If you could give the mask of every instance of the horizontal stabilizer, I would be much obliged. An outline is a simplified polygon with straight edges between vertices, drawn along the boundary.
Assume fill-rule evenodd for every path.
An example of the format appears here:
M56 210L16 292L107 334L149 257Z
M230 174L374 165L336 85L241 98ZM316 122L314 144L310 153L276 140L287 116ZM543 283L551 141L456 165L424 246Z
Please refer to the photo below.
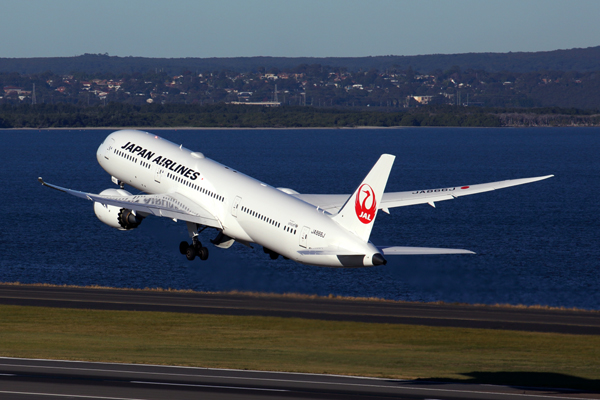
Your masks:
M341 250L337 247L329 247L325 248L316 248L305 250L301 250L297 252L303 256L320 255L348 256L355 255L366 255L363 253L359 253L346 250Z
M447 254L477 254L472 251L461 249L437 248L419 247L403 247L399 246L391 247L380 247L376 247L380 250L383 255L424 255Z
M384 255L420 255L453 254L477 254L472 251L463 249L438 248L418 247L409 247L397 246L389 247L377 246L377 249ZM337 248L330 247L328 248L317 248L298 251L298 253L304 256L317 255L334 255L338 256L363 255L365 253L358 253L346 250L342 250Z

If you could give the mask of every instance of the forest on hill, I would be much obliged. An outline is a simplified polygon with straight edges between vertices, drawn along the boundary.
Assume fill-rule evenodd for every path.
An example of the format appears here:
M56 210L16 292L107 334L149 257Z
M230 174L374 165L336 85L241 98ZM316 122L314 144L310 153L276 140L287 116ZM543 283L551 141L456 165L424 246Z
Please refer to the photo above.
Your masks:
M585 72L599 69L600 46L595 47L537 52L439 54L428 55L400 56L393 55L365 57L263 57L201 58L158 58L109 56L108 54L87 54L71 57L25 58L0 58L0 72L26 74L37 74L49 71L59 74L70 74L74 72L127 74L163 71L170 75L177 74L184 70L200 73L205 71L226 70L237 72L256 72L262 69L267 70L275 68L281 70L292 68L302 64L310 65L317 64L346 69L351 72L375 69L382 71L390 68L415 70L427 73L437 70L446 70L458 65L464 70L472 69L493 72L507 71L524 73L538 71L572 71Z
M63 103L59 104L17 105L0 105L0 128L75 128L98 127L166 127L247 128L282 128L286 127L307 128L321 127L338 128L373 127L418 126L492 127L513 126L600 126L600 113L573 109L547 108L532 109L524 113L522 109L491 109L474 107L428 106L393 112L377 111L361 111L303 106L269 107L218 104L214 105L156 104L134 105L119 103L86 107Z

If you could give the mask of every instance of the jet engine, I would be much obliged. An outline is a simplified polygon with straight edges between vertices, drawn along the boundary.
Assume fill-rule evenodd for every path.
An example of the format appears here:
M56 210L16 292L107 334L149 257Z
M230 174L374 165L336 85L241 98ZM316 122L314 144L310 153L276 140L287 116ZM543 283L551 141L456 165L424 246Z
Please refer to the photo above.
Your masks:
M94 211L99 220L112 227L121 230L130 230L138 227L146 215L129 209L108 205L104 205L95 201L94 206ZM125 190L121 189L106 189L100 193L100 195L115 196L132 196L132 194Z

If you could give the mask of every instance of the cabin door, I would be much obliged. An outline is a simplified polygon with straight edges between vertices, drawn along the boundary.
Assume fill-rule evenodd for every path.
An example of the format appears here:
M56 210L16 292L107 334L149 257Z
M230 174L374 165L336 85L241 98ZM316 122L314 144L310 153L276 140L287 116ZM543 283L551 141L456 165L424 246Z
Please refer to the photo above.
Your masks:
M233 216L237 218L237 212L239 207L241 203L242 198L238 196L237 195L232 206L231 213Z
M308 240L308 236L310 231L310 228L305 226L304 228L303 226L300 236L300 244L299 242L300 247L307 248L308 248L308 243L307 245Z
M164 169L160 166L157 164L155 164L155 178L154 178L157 183L160 183L161 181L162 175L164 171Z

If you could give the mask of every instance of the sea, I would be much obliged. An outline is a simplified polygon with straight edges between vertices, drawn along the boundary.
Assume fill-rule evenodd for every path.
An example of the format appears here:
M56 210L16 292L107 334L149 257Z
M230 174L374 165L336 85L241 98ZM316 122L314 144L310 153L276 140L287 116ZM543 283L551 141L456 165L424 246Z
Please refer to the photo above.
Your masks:
M92 203L42 186L36 178L64 187L96 193L115 186L96 161L96 150L111 130L0 130L0 282L40 283L131 288L167 288L206 291L236 291L368 297L425 302L441 301L450 303L534 305L600 310L600 203L596 194L600 188L600 128L397 128L375 129L162 129L149 131L272 185L290 188L302 193L352 193L383 152L397 156L385 191L405 191L465 185L553 174L553 179L437 203L391 209L391 215L378 213L370 240L377 245L465 248L474 251L476 255L415 256L388 257L388 265L368 268L340 269L302 265L282 258L272 261L258 245L251 249L237 243L227 251L210 245L210 259L189 261L179 253L178 242L188 239L185 223L150 216L135 230L124 232L105 226L94 215ZM201 237L204 243L217 234L214 230L206 230Z

